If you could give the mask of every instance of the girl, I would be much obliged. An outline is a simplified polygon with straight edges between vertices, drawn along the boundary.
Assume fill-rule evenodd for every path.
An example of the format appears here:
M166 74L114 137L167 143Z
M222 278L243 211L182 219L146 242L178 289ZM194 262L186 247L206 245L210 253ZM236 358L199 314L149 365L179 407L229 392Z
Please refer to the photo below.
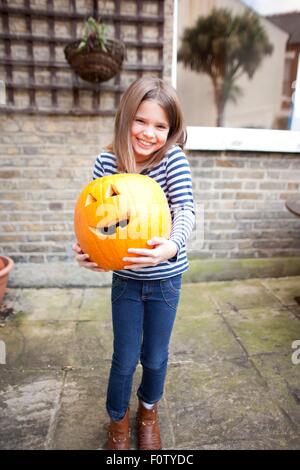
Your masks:
M135 257L124 258L126 265L123 270L113 272L111 297L114 340L112 361L108 386L106 406L110 421L106 448L112 450L125 450L130 448L129 405L133 376L138 362L141 361L143 371L141 383L137 391L139 402L137 420L139 449L162 449L158 416L158 401L162 398L167 367L169 342L179 300L182 273L188 269L185 242L192 230L195 220L190 169L187 159L181 148L186 139L186 134L179 102L175 90L157 77L142 77L131 84L122 97L115 118L114 138L111 146L97 157L94 168L93 177L98 178L120 172L141 173L153 178L161 185L167 197L172 217L172 231L169 239L155 237L147 242L153 249L128 249ZM82 253L77 242L73 247L79 265L95 271L104 271L100 267L90 261L87 254Z

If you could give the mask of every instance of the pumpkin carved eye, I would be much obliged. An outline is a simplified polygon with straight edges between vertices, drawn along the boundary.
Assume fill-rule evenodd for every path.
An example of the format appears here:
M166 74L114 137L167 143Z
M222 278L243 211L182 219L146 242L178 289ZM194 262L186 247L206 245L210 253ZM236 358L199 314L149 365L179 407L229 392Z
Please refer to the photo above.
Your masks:
M116 188L114 184L110 184L106 192L106 197L111 197L116 196L120 194L118 190Z
M93 195L89 193L86 199L85 203L85 207L86 207L95 202L97 202L97 200Z

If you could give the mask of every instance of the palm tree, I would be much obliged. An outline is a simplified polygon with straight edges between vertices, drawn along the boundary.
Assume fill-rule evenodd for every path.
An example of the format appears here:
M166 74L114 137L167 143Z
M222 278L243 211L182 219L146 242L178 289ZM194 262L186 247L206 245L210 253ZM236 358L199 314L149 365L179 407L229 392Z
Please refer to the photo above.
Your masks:
M222 126L224 121L224 111L227 100L236 101L243 91L235 84L241 75L245 73L251 79L265 56L272 54L273 48L263 27L260 23L258 16L252 12L247 12L242 15L233 16L229 9L214 9L208 17L199 17L194 27L184 29L181 46L178 52L178 60L194 71L208 74L211 78L214 91L214 99L217 110L217 126Z

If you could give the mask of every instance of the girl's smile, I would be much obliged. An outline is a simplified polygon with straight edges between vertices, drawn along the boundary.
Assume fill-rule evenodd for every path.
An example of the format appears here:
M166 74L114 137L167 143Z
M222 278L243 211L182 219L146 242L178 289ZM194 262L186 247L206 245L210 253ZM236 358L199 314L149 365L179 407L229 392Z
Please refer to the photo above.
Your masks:
M132 144L137 163L141 162L150 157L153 153L161 148L166 143L170 127L167 116L163 108L154 100L145 100L140 105L133 121L131 131Z

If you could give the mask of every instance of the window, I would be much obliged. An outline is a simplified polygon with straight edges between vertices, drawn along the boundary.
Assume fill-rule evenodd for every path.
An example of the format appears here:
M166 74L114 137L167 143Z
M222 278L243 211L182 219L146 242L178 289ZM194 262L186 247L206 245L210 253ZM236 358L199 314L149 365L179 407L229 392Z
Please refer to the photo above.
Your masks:
M261 13L250 8L265 3L258 0L209 0L201 2L197 0L175 0L175 15L177 19L177 34L174 42L178 57L176 68L176 87L183 106L184 113L188 128L188 147L195 148L300 152L300 146L300 20L300 6L298 1L298 11L279 11L274 9L279 2L269 0L269 10ZM287 0L284 4L293 8L294 0ZM259 41L255 42L254 37L259 37Z

